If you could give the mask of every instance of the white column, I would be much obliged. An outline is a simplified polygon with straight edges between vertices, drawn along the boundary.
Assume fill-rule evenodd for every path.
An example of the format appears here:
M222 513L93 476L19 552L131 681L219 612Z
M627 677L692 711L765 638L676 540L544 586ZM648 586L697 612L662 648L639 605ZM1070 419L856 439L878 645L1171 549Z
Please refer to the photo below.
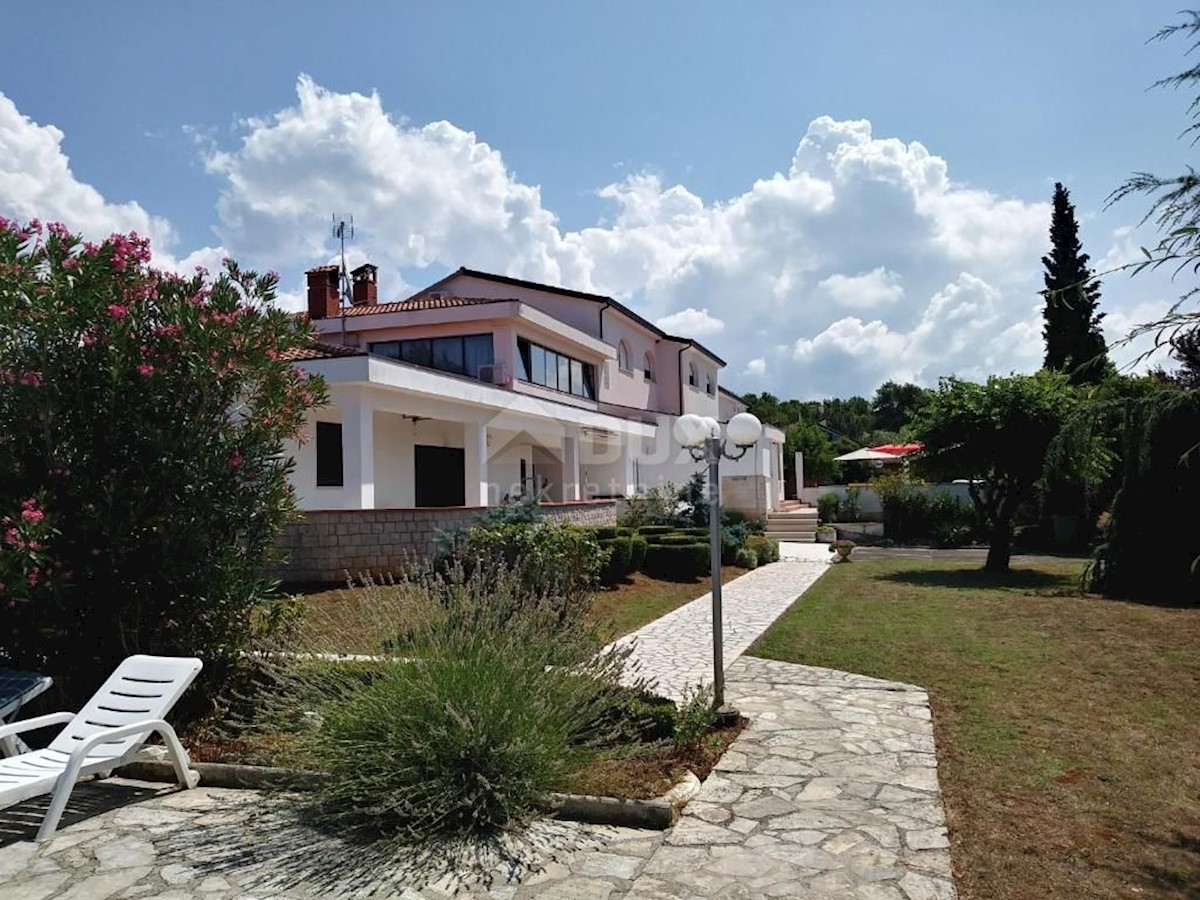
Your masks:
M363 392L353 392L345 395L341 403L342 409L344 484L343 488L347 508L370 509L375 508L374 412L368 398Z
M393 449L399 458L400 480L398 494L400 508L412 508L416 506L415 495L415 420L404 416L397 431L398 437L397 446Z
M489 493L487 427L483 422L465 422L463 426L464 454L465 503L468 507L489 505Z
M804 474L803 453L798 451L794 455L794 463L796 476L797 494L797 499L802 499L802 494L804 487Z
M562 447L562 501L567 502L580 500L580 483L581 479L580 468L579 437L573 434L563 436Z

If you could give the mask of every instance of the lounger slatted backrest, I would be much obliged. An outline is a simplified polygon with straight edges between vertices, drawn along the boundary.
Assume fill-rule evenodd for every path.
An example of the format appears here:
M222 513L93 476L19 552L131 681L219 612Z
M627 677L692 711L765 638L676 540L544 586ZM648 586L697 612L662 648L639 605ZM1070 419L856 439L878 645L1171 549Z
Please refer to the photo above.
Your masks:
M202 669L200 659L134 655L123 661L77 715L49 745L49 749L70 754L81 740L103 730L147 720L162 720ZM148 732L102 743L95 749L95 754L118 758L146 739Z

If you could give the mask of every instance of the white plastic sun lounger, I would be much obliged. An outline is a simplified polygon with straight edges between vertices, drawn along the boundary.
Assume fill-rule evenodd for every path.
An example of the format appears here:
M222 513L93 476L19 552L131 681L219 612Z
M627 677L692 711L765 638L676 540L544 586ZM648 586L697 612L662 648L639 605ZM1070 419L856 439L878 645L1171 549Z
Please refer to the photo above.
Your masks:
M41 716L0 727L0 738L57 724L66 725L49 746L0 760L0 810L39 795L51 793L51 803L35 839L42 842L54 834L74 785L80 778L107 773L127 762L154 732L162 737L180 785L190 789L198 784L198 774L190 770L188 756L165 717L202 668L200 659L135 655L124 660L78 714L62 712Z

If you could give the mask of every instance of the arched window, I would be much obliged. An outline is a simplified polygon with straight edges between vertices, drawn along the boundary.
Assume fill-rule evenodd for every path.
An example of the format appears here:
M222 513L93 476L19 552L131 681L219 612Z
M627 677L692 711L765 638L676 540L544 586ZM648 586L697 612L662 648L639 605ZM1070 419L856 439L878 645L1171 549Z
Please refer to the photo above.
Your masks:
M697 366L693 363L689 363L688 381L688 385L692 387L698 387L699 382Z
M654 371L653 358L651 353L647 352L644 357L644 377L646 381L652 382L655 380L654 375Z
M618 366L623 371L628 372L632 371L630 357L630 350L628 344L623 340L618 343L617 354Z
M705 379L705 389L707 394L711 395L715 395L715 381L712 372L706 372Z

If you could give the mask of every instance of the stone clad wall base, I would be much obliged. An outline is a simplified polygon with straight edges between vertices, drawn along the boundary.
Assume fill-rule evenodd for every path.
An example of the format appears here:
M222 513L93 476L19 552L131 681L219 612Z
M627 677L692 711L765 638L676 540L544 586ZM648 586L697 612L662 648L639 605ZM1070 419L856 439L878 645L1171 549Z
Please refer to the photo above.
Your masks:
M477 507L310 511L286 525L277 545L282 561L269 569L267 575L288 584L344 584L347 578L369 573L375 575L399 571L407 561L429 560L434 552L438 531L453 531L469 524L487 510ZM615 525L620 500L606 500L544 505L540 508L545 519L592 526Z
M760 475L736 475L721 477L721 505L726 509L739 512L752 517L764 517L768 510L768 490L767 477Z

